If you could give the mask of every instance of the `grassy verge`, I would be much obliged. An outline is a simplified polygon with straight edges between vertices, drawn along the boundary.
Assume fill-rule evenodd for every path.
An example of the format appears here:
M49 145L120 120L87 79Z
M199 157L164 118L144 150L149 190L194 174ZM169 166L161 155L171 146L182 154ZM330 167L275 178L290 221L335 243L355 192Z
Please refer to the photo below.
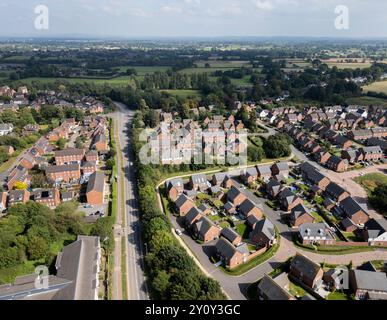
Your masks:
M126 238L124 237L122 237L121 242L121 264L122 284L122 299L124 300L128 300L127 283L126 261L125 248L126 242Z
M353 246L334 246L336 245L328 246L316 246L317 250L313 247L308 245L304 245L300 243L296 240L293 241L293 242L295 246L305 251L307 251L317 253L336 255L351 254L351 253L368 252L383 249L387 249L387 247L375 247Z

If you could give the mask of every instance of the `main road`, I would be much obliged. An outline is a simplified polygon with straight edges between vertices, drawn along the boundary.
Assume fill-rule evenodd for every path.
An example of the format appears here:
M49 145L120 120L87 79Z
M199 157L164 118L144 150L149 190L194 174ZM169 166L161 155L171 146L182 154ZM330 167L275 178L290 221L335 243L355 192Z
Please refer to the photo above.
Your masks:
M145 300L149 299L148 289L146 279L144 272L144 251L141 234L141 226L139 218L137 181L133 164L134 160L133 150L131 145L132 123L134 115L134 111L130 110L126 105L116 102L117 110L112 116L114 123L117 136L117 165L118 169L117 180L118 184L117 197L117 222L115 228L115 242L116 246L115 255L115 265L113 279L113 298L118 300L123 297L120 292L123 271L121 267L125 268L127 291L128 300ZM121 248L121 241L123 235L126 239L124 248ZM123 249L125 261L122 263L121 249Z

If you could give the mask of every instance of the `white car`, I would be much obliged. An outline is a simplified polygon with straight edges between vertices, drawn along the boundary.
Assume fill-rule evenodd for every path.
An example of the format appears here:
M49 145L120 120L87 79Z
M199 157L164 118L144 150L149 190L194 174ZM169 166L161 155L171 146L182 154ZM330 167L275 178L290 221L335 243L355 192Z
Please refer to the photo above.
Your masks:
M175 229L176 234L179 236L183 235L182 234L182 231L179 229Z

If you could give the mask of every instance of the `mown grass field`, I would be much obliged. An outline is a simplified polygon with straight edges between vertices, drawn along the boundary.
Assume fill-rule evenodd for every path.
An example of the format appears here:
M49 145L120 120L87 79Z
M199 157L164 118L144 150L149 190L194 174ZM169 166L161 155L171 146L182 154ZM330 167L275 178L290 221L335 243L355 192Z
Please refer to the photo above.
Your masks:
M23 79L19 81L29 86L32 82L37 81L46 84L54 83L57 81L65 81L74 84L93 83L97 85L109 84L109 85L122 87L130 85L135 87L135 83L132 77L128 76L119 77L110 79L105 79L83 78L44 78L38 77Z
M352 104L365 105L371 105L382 106L387 107L387 99L378 98L374 97L362 96L360 97L349 98L345 101L349 104L352 105Z
M384 93L387 94L387 81L377 81L379 82L375 82L369 85L364 86L363 88L364 92L368 92L371 91L380 93Z
M366 190L368 194L372 192L376 187L383 184L387 184L387 175L379 173L372 173L359 177L355 178L354 180L358 183Z

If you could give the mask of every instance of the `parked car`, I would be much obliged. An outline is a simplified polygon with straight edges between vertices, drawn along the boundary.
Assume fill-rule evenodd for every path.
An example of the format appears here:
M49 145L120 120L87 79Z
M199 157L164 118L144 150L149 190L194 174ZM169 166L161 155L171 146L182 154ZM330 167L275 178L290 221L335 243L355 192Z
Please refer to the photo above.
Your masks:
M175 229L176 234L179 236L183 235L182 234L182 231L179 229Z

